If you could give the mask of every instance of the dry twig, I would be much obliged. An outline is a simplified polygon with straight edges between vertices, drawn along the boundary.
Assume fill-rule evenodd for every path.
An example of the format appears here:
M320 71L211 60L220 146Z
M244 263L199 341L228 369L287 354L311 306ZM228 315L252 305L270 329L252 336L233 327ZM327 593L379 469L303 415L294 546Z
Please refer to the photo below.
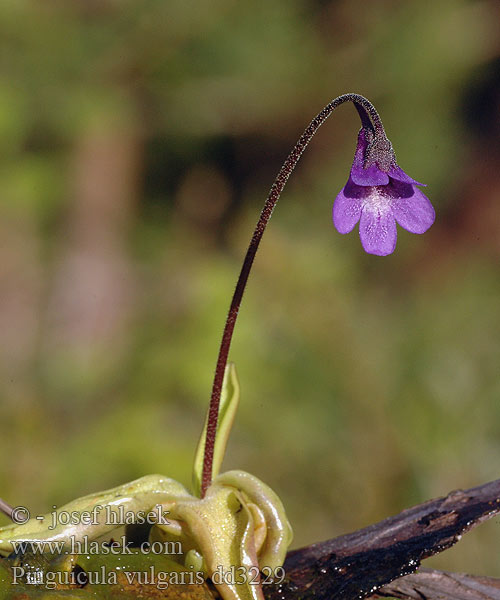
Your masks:
M363 598L380 590L379 597L399 590L399 598L451 599L482 600L486 598L500 599L500 585L496 580L428 571L400 581L406 591L397 587L399 583L387 585L395 580L416 571L423 559L443 551L455 544L463 534L500 511L500 479L468 490L451 492L448 496L429 501L356 532L290 552L285 563L287 578L281 586L265 586L266 600L306 600L310 598L316 600L346 600ZM457 590L458 585L467 590L467 595L450 595L451 590ZM409 589L416 580L422 587L422 595ZM485 595L485 589L490 590L492 595Z

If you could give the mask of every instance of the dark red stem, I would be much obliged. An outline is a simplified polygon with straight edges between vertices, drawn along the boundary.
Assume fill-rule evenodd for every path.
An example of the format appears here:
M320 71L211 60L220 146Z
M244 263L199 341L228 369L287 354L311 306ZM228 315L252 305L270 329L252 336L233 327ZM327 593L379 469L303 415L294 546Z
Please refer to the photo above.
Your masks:
M211 483L214 447L217 428L221 390L233 333L239 309L250 271L263 234L274 208L289 177L306 147L318 129L338 106L346 102L353 102L360 116L363 127L368 127L374 130L383 132L383 127L379 115L371 103L365 98L357 94L349 93L338 97L331 102L313 119L296 144L281 168L271 188L259 218L246 254L231 302L222 337L216 367L209 409L207 429L205 442L201 494L202 498Z

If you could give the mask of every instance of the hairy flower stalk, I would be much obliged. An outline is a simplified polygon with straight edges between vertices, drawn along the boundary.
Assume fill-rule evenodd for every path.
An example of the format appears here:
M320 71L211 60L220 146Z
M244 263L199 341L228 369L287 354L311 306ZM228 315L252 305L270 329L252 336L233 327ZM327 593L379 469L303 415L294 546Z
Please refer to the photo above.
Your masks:
M246 253L229 309L219 350L208 415L204 452L201 493L202 498L212 481L213 459L222 384L233 333L241 301L254 259L269 219L287 181L306 147L318 129L337 107L347 102L352 102L357 110L362 124L355 158L348 182L336 199L334 207L334 223L340 233L348 233L360 221L360 236L365 251L374 254L385 255L394 251L396 240L395 220L406 229L421 234L434 222L434 212L428 200L415 186L420 184L405 174L397 164L392 146L385 133L380 117L372 104L361 95L350 93L335 98L312 121L299 139L281 168L271 188L259 218Z

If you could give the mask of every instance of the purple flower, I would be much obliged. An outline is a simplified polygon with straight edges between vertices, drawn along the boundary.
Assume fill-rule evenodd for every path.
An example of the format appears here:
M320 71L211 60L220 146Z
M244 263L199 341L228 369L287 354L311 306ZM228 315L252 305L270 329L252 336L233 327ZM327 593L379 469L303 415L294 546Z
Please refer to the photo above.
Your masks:
M435 212L429 200L416 186L424 185L411 178L397 165L392 147L385 135L375 134L367 128L362 128L359 133L355 156L348 181L335 200L333 208L333 221L336 228L341 234L349 233L360 222L359 230L362 246L367 253L383 256L390 254L394 251L397 239L396 222L407 231L418 234L424 233L435 221Z

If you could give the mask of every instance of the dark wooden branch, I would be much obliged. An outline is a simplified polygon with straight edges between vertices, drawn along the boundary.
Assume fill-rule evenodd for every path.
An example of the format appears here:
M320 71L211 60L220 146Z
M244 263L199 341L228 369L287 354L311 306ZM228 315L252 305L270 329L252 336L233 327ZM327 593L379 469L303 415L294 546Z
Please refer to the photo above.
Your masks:
M265 600L306 600L310 598L316 600L346 600L362 598L372 594L395 579L414 572L420 565L421 560L443 551L457 542L461 535L485 520L500 512L500 479L468 490L451 492L448 496L429 501L356 532L290 552L284 565L287 577L284 583L278 586L264 585ZM477 599L486 597L475 595Z
M500 600L500 580L489 577L482 577L431 570L422 569L417 573L402 577L383 587L375 594L366 600L373 600L381 598L394 597L409 600Z

